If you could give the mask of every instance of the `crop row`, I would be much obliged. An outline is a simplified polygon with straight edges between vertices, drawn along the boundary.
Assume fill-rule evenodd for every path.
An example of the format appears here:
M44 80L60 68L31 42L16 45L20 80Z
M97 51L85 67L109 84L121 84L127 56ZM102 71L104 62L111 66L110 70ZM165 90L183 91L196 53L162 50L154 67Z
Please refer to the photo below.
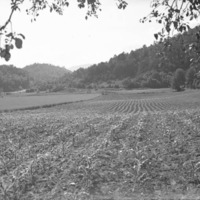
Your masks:
M19 200L28 199L32 200L41 199L76 199L69 195L77 194L82 195L79 199L90 199L82 196L87 195L93 195L97 194L106 195L112 194L116 191L123 195L135 192L148 192L168 190L173 189L178 192L187 191L192 187L197 187L199 183L200 167L199 151L200 134L200 112L198 109L194 110L140 113L139 115L135 116L136 111L126 114L119 112L129 112L129 106L138 104L137 109L145 109L149 109L153 104L152 110L169 106L158 102L139 100L141 101L121 101L110 103L109 108L114 113L98 113L89 109L89 105L85 103L81 104L61 106L53 108L2 114L0 118L0 199L4 199L9 200L14 199ZM95 104L90 106L90 108L94 108Z
M10 113L1 113L0 118L0 199L7 200L37 200L41 199L48 200L52 199L78 200L89 199L97 195L112 195L119 193L118 200L121 196L130 195L136 193L170 192L174 191L178 193L187 192L198 187L200 183L200 150L199 146L200 140L200 110L198 105L199 97L192 101L186 98L163 98L106 100L102 101L97 100L80 103L59 106L28 111L21 111ZM195 109L187 108L195 105ZM178 103L183 109L178 109ZM185 99L183 102L176 100Z
M105 104L104 110L107 112L114 113L118 112L121 113L130 113L137 114L143 112L152 112L156 111L169 110L172 106L169 102L165 101L155 100L147 100L141 99L143 100L125 100L115 101Z

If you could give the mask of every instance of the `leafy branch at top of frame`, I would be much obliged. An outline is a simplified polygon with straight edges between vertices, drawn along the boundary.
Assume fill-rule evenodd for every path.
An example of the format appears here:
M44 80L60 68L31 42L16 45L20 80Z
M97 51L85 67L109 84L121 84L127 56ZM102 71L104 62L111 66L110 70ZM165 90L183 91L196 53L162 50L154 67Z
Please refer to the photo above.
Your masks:
M178 33L182 33L190 29L189 21L190 22L193 20L198 18L200 14L200 1L192 0L172 0L174 1L168 0L153 0L151 4L152 10L150 14L142 19L141 18L141 22L149 21L150 22L155 19L157 23L162 24L163 27L162 30L154 35L156 39L168 36L175 31Z
M178 33L182 34L185 32L190 30L190 24L199 18L200 12L200 1L196 0L152 0L151 4L152 10L150 14L142 19L141 20L142 24L143 23L147 21L150 22L154 20L159 24L162 26L161 31L158 32L154 34L155 39L164 44L164 46L168 48L175 46L170 43L170 37ZM195 60L199 58L200 52L200 39L200 33L198 30L195 35L195 37L196 41L191 43L191 45L189 45L188 50L197 58L193 60Z
M11 0L11 11L9 16L7 20L2 27L1 25L0 28L0 57L3 58L7 61L9 61L11 57L11 53L10 52L14 47L14 46L19 49L21 49L23 44L23 39L24 41L25 37L23 34L17 34L13 32L12 27L12 19L14 12L19 11L20 11L20 6L26 1L22 0ZM31 15L32 17L31 21L36 21L36 18L39 16L40 12L48 8L50 12L55 12L62 16L63 13L65 8L69 6L69 1L67 0L54 0L50 1L46 0L29 0L30 6L26 10L27 15ZM92 16L98 17L98 11L102 11L101 10L100 8L101 4L100 0L77 0L77 4L80 9L86 7L87 11L86 14L85 19L87 19ZM123 0L116 0L117 6L120 9L125 9L127 5L127 2ZM10 23L10 29L8 34L8 26Z

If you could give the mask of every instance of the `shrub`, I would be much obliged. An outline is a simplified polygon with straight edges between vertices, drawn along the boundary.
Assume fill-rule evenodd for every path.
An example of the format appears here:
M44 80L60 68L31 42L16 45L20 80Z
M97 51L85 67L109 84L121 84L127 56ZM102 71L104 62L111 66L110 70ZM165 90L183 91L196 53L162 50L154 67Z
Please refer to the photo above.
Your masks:
M124 83L122 83L125 89L130 89L139 88L140 86L140 84L136 81L138 80L132 79L134 80L128 79L127 79L122 82Z
M63 85L55 85L51 91L52 92L57 92L61 91L65 89L65 86Z
M26 93L32 93L36 91L36 89L32 88L28 89L27 88Z
M172 80L171 84L172 88L176 90L176 91L180 91L184 88L185 84L185 71L182 69L178 68L175 72L173 77Z
M194 82L196 71L196 70L192 67L188 69L186 73L186 83L187 87L192 88L194 88L193 82Z

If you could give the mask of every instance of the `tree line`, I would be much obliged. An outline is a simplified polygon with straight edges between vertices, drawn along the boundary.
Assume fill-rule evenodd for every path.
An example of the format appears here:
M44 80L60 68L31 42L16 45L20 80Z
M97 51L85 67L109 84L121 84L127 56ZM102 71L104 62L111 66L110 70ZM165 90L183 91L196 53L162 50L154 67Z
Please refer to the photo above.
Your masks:
M17 68L12 65L1 65L0 68L0 92L10 92L25 89L29 88L30 84L30 80L31 80L27 73L22 69Z
M118 55L113 57L107 62L102 62L98 64L93 65L85 69L81 68L75 71L72 75L71 83L72 87L78 87L83 88L94 85L92 86L98 87L102 82L106 82L120 80L125 88L129 89L136 88L160 88L169 87L172 85L173 77L177 69L182 69L186 74L189 69L189 73L195 72L195 75L200 69L200 64L192 62L195 52L190 50L190 46L196 41L196 33L200 28L197 27L182 34L179 34L173 37L162 42L156 42L148 47L144 45L142 48L136 50L129 53L122 53ZM191 79L188 87L199 88L196 75L192 78L195 79L195 83L191 85Z
M32 89L29 87L34 86L34 89L42 90L57 91L62 90L65 88L90 88L113 87L117 88L122 87L127 89L140 88L164 88L171 87L177 90L181 90L185 87L194 88L200 88L199 74L200 66L198 62L193 62L195 55L192 46L196 40L196 33L200 28L197 27L182 34L179 34L162 42L156 42L148 47L144 45L143 47L128 53L123 53L114 56L107 62L102 62L98 64L95 64L87 68L81 68L71 73L64 73L65 70L52 65L46 65L41 68L40 64L35 64L31 66L28 66L23 69L18 69L13 66L8 66L4 65L0 66L0 89L6 91L12 91L27 88ZM49 68L47 67L51 67L54 73L50 73L52 75L56 75L58 79L47 79L43 82L37 81L39 77L35 71L38 72L42 70L42 75L49 74ZM35 66L40 66L36 71ZM44 75L41 80L45 80ZM103 85L107 82L107 86ZM121 85L118 84L120 81Z

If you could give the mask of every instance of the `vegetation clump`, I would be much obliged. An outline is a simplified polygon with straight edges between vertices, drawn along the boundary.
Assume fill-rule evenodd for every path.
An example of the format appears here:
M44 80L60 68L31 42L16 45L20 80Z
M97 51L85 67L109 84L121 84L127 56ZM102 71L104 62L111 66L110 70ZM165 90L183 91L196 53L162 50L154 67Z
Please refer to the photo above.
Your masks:
M172 79L172 88L178 91L180 91L184 89L185 85L185 74L184 70L179 68L179 69L176 70Z

